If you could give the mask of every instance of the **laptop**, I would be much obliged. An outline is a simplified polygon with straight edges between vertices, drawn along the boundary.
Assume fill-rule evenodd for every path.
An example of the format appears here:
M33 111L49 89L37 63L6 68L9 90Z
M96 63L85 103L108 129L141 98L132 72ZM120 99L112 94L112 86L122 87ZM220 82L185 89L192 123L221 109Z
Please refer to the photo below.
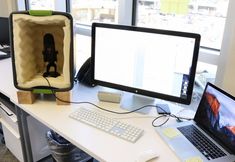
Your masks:
M222 90L211 83L207 83L197 110L197 111L193 120L179 123L172 125L157 128L156 130L159 134L181 160L186 162L193 161L204 162L208 161L213 162L235 162L235 98L231 95Z

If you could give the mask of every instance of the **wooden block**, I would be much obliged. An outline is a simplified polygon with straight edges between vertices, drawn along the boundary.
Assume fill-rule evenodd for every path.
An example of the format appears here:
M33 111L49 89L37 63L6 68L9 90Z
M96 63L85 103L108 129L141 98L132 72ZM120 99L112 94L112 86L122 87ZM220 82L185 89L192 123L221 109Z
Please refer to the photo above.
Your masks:
M17 91L18 103L21 104L33 104L36 98L36 94L34 94L30 91Z
M56 94L55 94L57 98L56 99L57 106L58 105L69 105L70 103L70 92L68 91L64 91L66 92L56 92Z

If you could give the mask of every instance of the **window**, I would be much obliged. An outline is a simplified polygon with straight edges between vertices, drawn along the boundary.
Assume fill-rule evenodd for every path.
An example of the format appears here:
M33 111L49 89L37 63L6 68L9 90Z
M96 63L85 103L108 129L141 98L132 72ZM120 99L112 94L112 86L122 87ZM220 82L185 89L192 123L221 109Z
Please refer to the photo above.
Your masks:
M92 22L102 22L113 23L117 23L118 19L118 1L116 0L71 0L71 12L73 16L76 25L77 24L84 24L91 25Z
M134 23L138 26L150 27L163 29L183 31L197 33L201 34L201 42L200 44L202 48L200 49L198 65L197 70L196 80L204 84L206 83L206 81L214 82L216 75L217 71L217 67L219 60L220 50L223 37L224 30L226 19L229 0L136 0L136 15Z
M66 1L56 0L26 0L28 4L24 5L28 7L25 7L31 10L49 10L60 11L64 11L65 13L66 9ZM22 3L19 4L19 1L23 1L21 0L18 1L18 5L23 6L21 5Z
M76 55L75 60L77 67L76 67L77 71L84 61L90 56L90 44L91 26L92 22L116 23L121 24L131 25L132 15L132 0L73 0L18 0L18 9L20 10L31 9L36 10L40 9L44 10L70 11L73 17L74 23L73 22L74 28L74 33L75 43L74 47Z
M136 26L145 26L163 29L177 30L182 31L192 32L201 34L201 46L213 49L220 49L223 36L224 27L226 19L228 4L229 0L137 0L137 7Z
M76 52L75 61L77 66L76 69L79 69L84 62L91 56L90 49L91 51L91 41L90 37L91 33L91 26L92 22L101 22L108 23L125 24L129 25L131 24L132 12L132 1L120 0L71 0L70 3L70 7L71 13L73 17L74 23L75 46L75 54Z
M41 1L35 0L29 0L29 9L34 10L55 10L55 1L53 0L39 0Z
M73 17L74 23L75 46L75 50L76 56L75 58L76 66L77 71L82 65L91 55L90 51L91 47L91 39L90 41L91 29L90 27L93 21L94 22L116 23L118 22L118 1L116 0L71 0L71 13Z

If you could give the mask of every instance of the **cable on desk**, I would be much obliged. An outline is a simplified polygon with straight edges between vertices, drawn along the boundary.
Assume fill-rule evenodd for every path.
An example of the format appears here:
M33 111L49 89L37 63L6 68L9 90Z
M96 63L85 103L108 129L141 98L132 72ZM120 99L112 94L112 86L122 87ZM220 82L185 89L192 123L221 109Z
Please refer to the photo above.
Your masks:
M180 117L176 115L171 113L172 114L166 114L168 113L161 115L155 118L152 122L152 126L155 127L160 127L166 123L168 122L166 121L168 121L170 117L175 118L177 121L182 122L182 120L192 120L192 118L190 118ZM163 123L156 125L155 126L154 122L161 118L163 118L164 117L168 117ZM156 107L161 109L162 111L166 112L164 109L159 106L156 105Z
M47 82L50 89L54 97L58 100L65 103L80 104L89 104L97 108L110 113L119 114L129 114L135 112L144 108L150 107L154 107L159 108L163 111L166 112L166 114L161 115L155 118L152 122L152 126L155 127L159 127L163 125L168 121L170 117L176 118L178 121L185 120L192 120L189 118L179 117L173 114L167 114L167 113L163 108L159 106L155 105L145 105L131 111L123 112L119 112L106 109L95 104L91 102L83 101L80 102L76 101L66 101L61 99L56 96L52 86L51 85L49 81L46 77L44 77ZM158 125L154 125L154 122L159 119L163 117L168 117L163 123Z
M167 123L170 117L169 118L169 114L164 114L162 115L161 115L155 118L152 122L152 126L155 127L160 127ZM167 117L167 119L163 122L161 124L155 125L154 122L159 119L163 117Z
M112 113L119 114L129 114L137 111L147 107L157 107L154 105L145 105L141 107L131 111L124 112L120 112L109 110L108 110L93 103L84 101L85 102L81 101L83 102L73 101L66 101L61 99L56 96L54 91L49 81L46 77L44 77L46 80L49 86L51 91L52 91L53 96L58 100L65 103L81 104L89 104L102 110L105 111Z

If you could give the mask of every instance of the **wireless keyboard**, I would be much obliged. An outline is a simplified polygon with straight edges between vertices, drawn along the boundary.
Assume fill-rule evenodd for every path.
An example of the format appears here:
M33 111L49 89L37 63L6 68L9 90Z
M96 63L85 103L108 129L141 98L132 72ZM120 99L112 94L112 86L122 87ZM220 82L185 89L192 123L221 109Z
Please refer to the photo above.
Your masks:
M93 110L87 109L82 107L78 107L80 108L74 112L70 114L70 117L76 120L84 123L94 127L110 134L120 138L128 141L134 143L140 138L144 131L143 130L129 124L124 123L106 116Z

